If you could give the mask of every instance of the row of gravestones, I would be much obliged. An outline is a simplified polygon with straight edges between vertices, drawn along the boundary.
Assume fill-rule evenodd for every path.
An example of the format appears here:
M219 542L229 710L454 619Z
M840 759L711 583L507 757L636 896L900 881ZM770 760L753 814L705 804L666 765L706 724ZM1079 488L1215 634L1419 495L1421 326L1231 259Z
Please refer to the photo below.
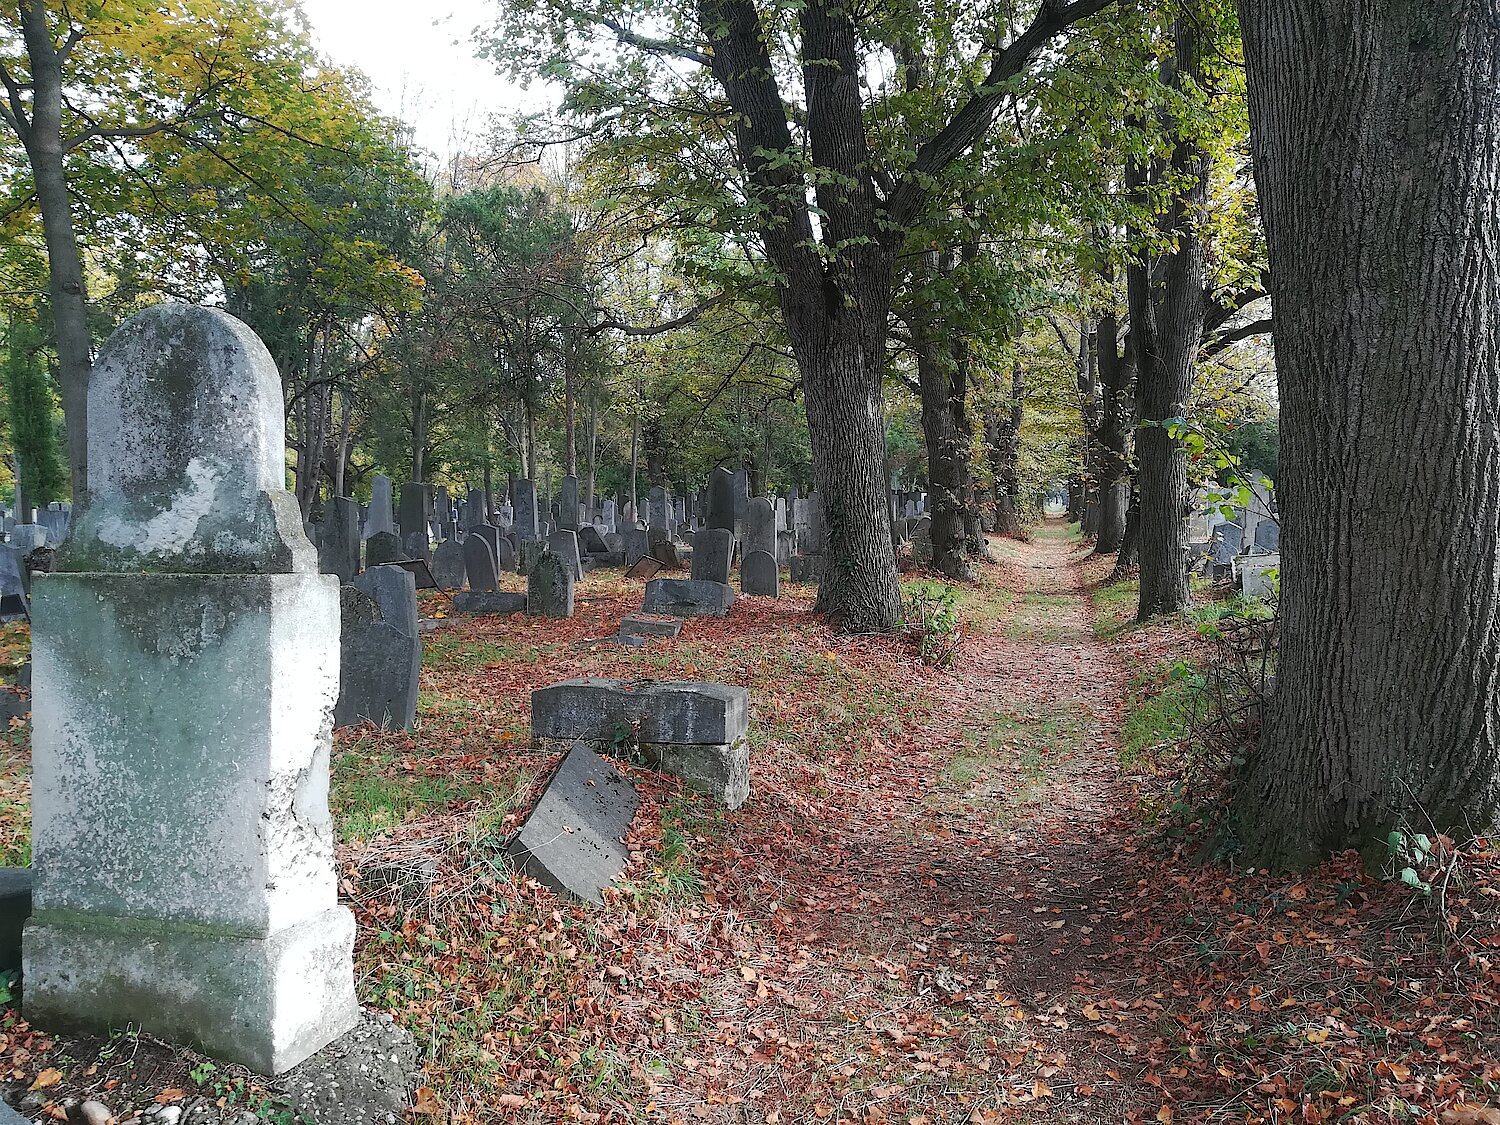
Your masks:
M1279 512L1271 482L1262 477L1252 483L1247 503L1233 507L1225 519L1225 510L1229 508L1234 494L1222 491L1206 491L1199 494L1189 529L1190 553L1204 572L1215 578L1232 576L1244 592L1255 597L1266 597L1271 591L1270 573L1280 568Z

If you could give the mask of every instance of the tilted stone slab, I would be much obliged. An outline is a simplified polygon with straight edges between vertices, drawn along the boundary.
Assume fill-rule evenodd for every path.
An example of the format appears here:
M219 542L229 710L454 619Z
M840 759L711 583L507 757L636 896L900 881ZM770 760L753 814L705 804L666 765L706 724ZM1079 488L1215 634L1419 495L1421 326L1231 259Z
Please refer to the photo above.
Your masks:
M519 871L559 893L585 902L602 903L602 892L625 868L630 855L624 841L639 802L634 787L617 769L587 745L571 745L538 802L507 849Z
M726 583L688 579L657 578L648 582L642 608L643 612L676 616L724 616L734 603L735 597L733 589Z
M621 727L637 727L636 736L641 743L663 743L713 745L733 743L747 735L749 716L749 691L745 687L686 681L637 681L608 678L578 678L554 684L532 692L532 736L563 740L607 741L617 738Z
M494 591L485 592L477 591L464 591L454 595L452 602L455 611L462 614L479 615L506 615L527 612L528 595L520 592Z
M619 630L620 636L665 637L674 638L680 635L683 625L681 618L669 618L638 615L631 615L622 619Z

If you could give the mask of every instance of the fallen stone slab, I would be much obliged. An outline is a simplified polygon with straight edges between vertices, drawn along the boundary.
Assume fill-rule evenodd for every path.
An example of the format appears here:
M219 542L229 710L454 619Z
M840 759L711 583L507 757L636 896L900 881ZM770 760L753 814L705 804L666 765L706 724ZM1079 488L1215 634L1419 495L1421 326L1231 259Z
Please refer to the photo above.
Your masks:
M692 616L724 616L735 601L734 591L727 583L689 579L657 578L648 582L642 608L643 612L683 617Z
M474 615L507 615L527 612L527 595L523 593L502 591L464 591L454 595L452 601L455 612Z
M650 768L681 778L691 787L734 810L749 795L749 752L748 748L749 692L744 688L710 683L638 681L589 678L565 681L532 692L532 742L539 750L557 752L582 742L596 750L625 756Z
M743 687L687 681L636 681L608 678L573 678L532 692L532 733L534 739L606 741L618 738L622 726L633 729L642 743L678 743L710 745L732 743L746 736L749 719L749 690Z
M619 629L620 636L661 637L675 638L680 635L683 624L681 618L647 616L643 615L631 615L622 619Z
M639 802L633 785L610 763L584 743L571 745L542 795L507 849L518 870L555 891L587 903L602 903L602 890L622 872L630 856L624 841Z

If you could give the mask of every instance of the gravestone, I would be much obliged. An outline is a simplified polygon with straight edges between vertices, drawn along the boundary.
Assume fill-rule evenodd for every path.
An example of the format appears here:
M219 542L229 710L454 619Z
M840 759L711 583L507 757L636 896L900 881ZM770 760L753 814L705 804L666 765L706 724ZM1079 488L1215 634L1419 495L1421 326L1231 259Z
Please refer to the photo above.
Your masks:
M334 713L334 727L353 725L367 720L386 730L414 728L422 648L418 626L418 608L414 576L399 566L379 566L366 571L341 590L341 656L339 694Z
M574 571L566 561L545 549L528 573L527 596L527 615L557 618L571 618L574 613Z
M814 492L802 501L803 511L803 523L799 533L799 550L806 555L822 554L825 548L821 496Z
M516 551L511 539L505 536L500 536L496 543L496 552L497 573L502 574L514 574L517 569Z
M750 700L747 688L701 682L579 678L550 685L532 692L532 744L537 750L552 751L584 741L595 749L623 755L650 768L682 778L693 788L708 794L732 810L742 804L750 792L748 730ZM632 739L622 744L618 732L631 731Z
M602 903L602 890L617 877L629 861L629 850L624 841L639 803L634 787L618 770L588 746L581 743L568 751L538 802L507 849L519 871L557 892L583 902Z
M498 591L497 562L488 541L475 532L465 537L461 548L463 565L467 578L469 591L481 593Z
M637 614L629 615L622 619L618 632L621 637L659 637L674 638L680 635L683 624L682 620L677 618L658 617Z
M1280 572L1280 554L1263 554L1246 557L1238 561L1237 565L1240 588L1245 595L1260 600L1269 600L1276 592L1273 572Z
M591 556L609 555L610 551L598 529L594 526L590 525L580 529L578 533L578 543L580 550Z
M399 515L400 532L404 543L409 542L412 536L419 533L426 539L428 535L431 512L431 498L427 486L419 482L410 482L402 486L401 491ZM424 553L421 557L426 558L428 554Z
M343 584L350 581L360 572L360 551L361 547L358 504L351 497L334 497L324 504L323 524L318 543L320 569L323 573L336 575Z
M743 522L744 534L742 549L745 553L760 551L774 556L776 549L776 514L774 506L768 498L757 497L748 501Z
M1279 553L1279 524L1276 520L1267 518L1260 521L1256 527L1254 543L1254 547L1257 552L1268 553Z
M434 491L434 515L437 526L437 534L440 541L454 538L457 531L454 512L455 506L446 486L437 486Z
M451 539L440 543L434 552L430 564L432 575L439 588L447 592L464 588L466 574L464 544L455 539Z
M480 523L473 528L472 533L485 541L490 547L492 556L496 563L497 571L501 569L499 565L500 549L499 545L503 537L498 527L487 523Z
M693 580L706 582L727 583L731 575L735 546L734 533L721 528L710 528L696 534L694 538L691 576Z
M27 590L27 578L24 572L24 560L22 552L16 548L6 545L0 547L0 622L25 615L25 598Z
M607 534L614 533L617 529L617 511L616 502L611 499L605 499L602 506L603 533Z
M534 482L524 479L516 481L514 501L514 528L519 542L539 540L540 534L538 501Z
M485 495L483 489L472 489L467 492L461 529L465 532L471 532L481 525L488 523Z
M1242 528L1233 522L1226 522L1215 527L1213 532L1211 554L1213 562L1218 566L1229 566L1239 552L1242 539Z
M353 917L338 904L328 793L331 715L337 694L340 625L338 579L321 574L286 483L282 382L269 352L249 328L220 310L162 303L130 317L102 347L88 387L90 490L53 574L37 579L34 601L33 794L34 913L24 940L24 1016L35 1027L103 1030L129 1025L271 1076L286 1071L355 1025Z
M724 616L735 601L734 592L728 584L714 581L654 578L648 581L642 607L644 613L677 616Z
M578 535L574 530L560 529L551 533L547 538L548 549L560 558L571 568L575 581L582 581L582 569Z
M742 466L733 473L733 516L736 526L742 525L745 517L745 512L750 498L749 477L747 469Z
M378 532L367 539L365 551L365 565L369 567L406 560L399 537L393 532Z
M931 563L933 558L933 549L931 539L931 518L924 516L919 518L909 526L909 533L912 550L912 556L915 563L922 564Z
M671 517L670 508L670 497L666 489L660 486L655 486L650 491L648 497L648 528L669 530Z
M711 472L708 489L707 516L707 527L733 531L734 526L735 482L735 473L721 465Z
M476 591L464 591L454 595L452 604L455 612L476 615L507 615L526 612L528 596L524 593L495 590L486 592Z
M13 546L21 550L24 555L48 545L48 536L46 528L38 524L16 524L11 531L9 543Z
M364 535L367 540L377 534L392 533L396 532L392 496L392 482L388 476L377 475L373 478L372 489L372 497L365 522Z
M633 566L637 561L650 553L650 540L648 531L635 528L627 528L623 535L624 559L626 567Z
M748 551L743 558L741 569L741 590L744 595L775 598L779 598L779 570L775 556L765 551Z
M560 496L558 504L559 518L558 525L561 529L577 531L579 524L579 511L578 482L576 476L564 475L560 485Z

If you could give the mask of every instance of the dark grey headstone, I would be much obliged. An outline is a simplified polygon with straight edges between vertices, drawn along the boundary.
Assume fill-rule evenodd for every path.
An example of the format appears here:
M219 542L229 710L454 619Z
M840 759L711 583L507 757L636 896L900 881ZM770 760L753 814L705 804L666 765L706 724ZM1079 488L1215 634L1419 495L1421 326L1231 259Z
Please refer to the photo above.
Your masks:
M465 538L461 549L463 567L467 577L469 590L475 592L494 592L498 589L497 563L487 539L476 533L472 533Z
M1275 519L1263 518L1256 526L1254 536L1254 546L1257 551L1268 553L1279 553L1279 524Z
M499 543L503 537L499 528L489 523L480 523L473 529L472 534L477 535L489 544L493 556L496 561L497 568L503 571L504 567L499 567L500 551Z
M653 529L669 529L671 520L671 498L667 490L661 486L654 486L648 494L648 526Z
M431 561L430 539L426 530L421 530L402 537L402 550L406 558L415 560Z
M582 528L578 531L578 543L580 550L589 555L606 555L611 552L601 533L595 526L590 525Z
M381 565L369 569L341 588L340 691L334 714L334 726L345 727L367 720L386 730L411 729L415 722L421 650L414 575L397 566Z
M527 613L532 616L571 618L574 612L574 572L569 563L549 551L544 551L528 574L527 601Z
M575 580L581 580L583 574L577 532L561 527L547 536L548 549L571 567Z
M650 554L650 540L648 531L635 528L627 528L623 535L623 543L625 562L627 567L634 565L638 560Z
M721 465L713 471L709 479L707 506L707 521L709 527L732 530L734 525L735 474Z
M741 590L744 595L775 598L779 598L779 572L775 556L765 551L756 550L747 552L741 566Z
M404 541L418 532L426 537L432 511L431 494L427 485L419 482L409 482L401 486L398 516L400 532Z
M405 560L407 556L402 549L399 537L394 532L377 532L366 539L366 566L371 567Z
M347 497L334 497L325 503L323 509L323 521L318 540L319 566L321 573L337 575L342 583L348 583L360 571L360 545L359 510L357 502Z
M433 553L430 566L434 578L440 589L449 591L463 588L466 574L465 563L465 546L456 539L451 539L440 543Z
M560 494L558 504L559 528L577 531L579 520L578 480L574 475L564 475L560 485Z
M629 851L624 842L639 803L633 785L606 760L586 746L575 746L563 759L544 792L508 848L509 854L521 872L559 893L585 902L602 903L602 890L617 877L629 861Z
M774 506L770 500L764 497L757 497L748 501L743 522L744 532L743 552L748 553L758 551L774 555L776 550L776 514Z
M622 619L619 629L620 636L642 636L675 638L680 635L683 623L681 619L673 618L661 618L638 615L631 615Z
M642 608L643 612L681 616L723 616L733 604L736 595L727 583L686 579L655 578L648 582Z
M507 615L527 612L527 595L519 592L496 591L490 592L463 591L454 595L452 604L456 613L486 616Z
M747 469L742 467L734 472L733 491L733 514L736 525L742 525L750 497L749 475Z
M1242 536L1242 528L1236 523L1221 523L1214 528L1212 535L1212 560L1219 565L1229 565L1240 551Z
M540 529L538 500L534 481L522 479L515 483L513 526L519 541L533 541L539 539Z
M691 576L693 580L705 582L728 583L731 574L735 545L735 538L733 532L720 528L710 528L694 535Z
M497 569L499 573L515 573L517 569L516 550L509 536L500 535L495 545L496 553Z
M20 971L22 964L22 931L32 912L32 870L28 867L2 867L0 871L0 971Z

